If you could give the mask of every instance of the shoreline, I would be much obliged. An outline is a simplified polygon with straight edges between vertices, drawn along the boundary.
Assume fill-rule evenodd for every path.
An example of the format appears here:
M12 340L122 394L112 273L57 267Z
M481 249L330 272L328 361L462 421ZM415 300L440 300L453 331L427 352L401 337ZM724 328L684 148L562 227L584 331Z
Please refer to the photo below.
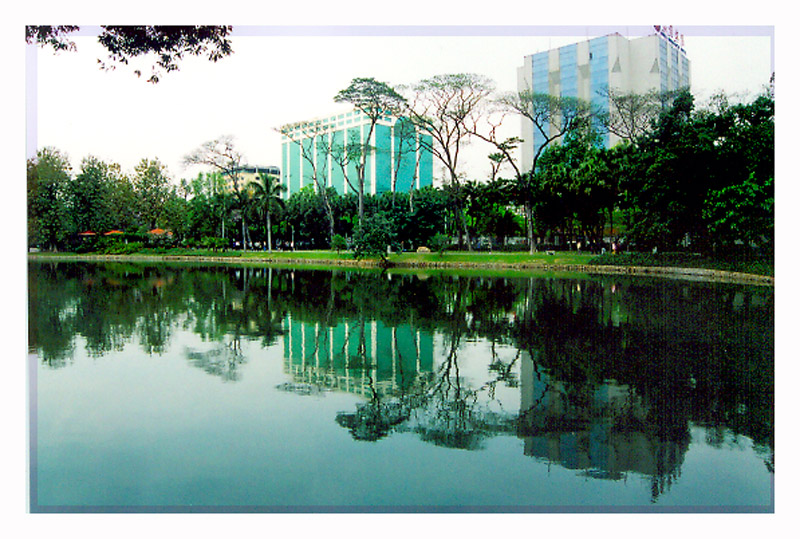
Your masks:
M483 269L528 272L576 272L592 274L635 275L748 284L757 284L774 286L774 277L770 276L704 268L653 266L625 266L578 264L549 264L537 262L525 263L493 262L472 262L440 261L405 261L393 262L389 269L478 270ZM159 255L97 255L28 253L28 260L118 262L122 261L143 262L185 262L239 264L262 264L278 266L313 266L320 267L379 268L378 260L292 258L263 256L255 257L225 256Z

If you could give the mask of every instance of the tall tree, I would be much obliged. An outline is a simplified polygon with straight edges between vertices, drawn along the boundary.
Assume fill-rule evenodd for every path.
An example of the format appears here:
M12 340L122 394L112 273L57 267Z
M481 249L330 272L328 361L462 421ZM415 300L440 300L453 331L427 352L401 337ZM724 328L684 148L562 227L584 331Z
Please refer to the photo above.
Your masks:
M243 250L247 251L248 238L246 217L250 200L241 176L242 165L244 156L236 149L233 136L225 135L213 140L205 142L198 148L185 156L183 160L186 165L204 165L212 168L212 170L219 173L224 177L229 179L233 194L239 207L242 226L242 242Z
M71 168L67 156L55 148L47 147L38 151L35 159L29 159L27 163L27 200L28 222L28 241L30 245L56 250L72 231L71 222L66 202L66 189L71 176Z
M138 205L135 188L132 180L129 175L124 172L118 163L108 163L106 170L109 187L107 195L107 202L111 226L118 229L129 231L138 227L137 209Z
M409 166L410 161L413 167L411 186L408 187L408 192L412 194L416 186L416 181L419 175L420 162L423 155L421 151L422 147L419 135L413 123L406 118L402 118L395 123L393 135L394 139L394 146L392 159L394 166L392 171L391 192L392 206L395 202L397 190L397 181ZM413 212L413 198L411 196L408 201Z
M265 215L266 228L267 234L267 248L270 253L272 250L272 222L271 218L276 207L283 207L283 202L280 194L286 189L280 182L280 177L263 172L259 174L258 181L252 183L251 186L255 200L256 207Z
M109 166L100 159L90 156L82 160L81 171L69 184L70 206L75 223L80 230L92 230L96 232L104 232L112 228L109 204L109 198L111 186L109 179Z
M671 106L663 112L653 130L637 143L636 160L631 163L635 170L624 178L622 204L625 209L629 235L643 247L657 246L673 248L690 243L703 250L710 240L702 218L702 208L708 192L725 185L725 178L715 173L718 152L712 130L708 123L698 121L695 111L694 98L687 90L676 96Z
M462 197L457 195L463 186L459 164L460 153L471 134L464 126L475 122L475 117L482 113L484 102L494 89L493 81L481 75L463 73L439 75L421 81L407 88L408 94L404 114L421 132L430 136L430 143L424 143L425 149L431 152L444 167L447 174L446 181L454 192L457 208L456 215L460 222L460 230L465 237L468 250L472 249Z
M539 136L539 145L534 151L530 169L524 171L513 157L512 152L520 141L516 139L505 140L489 139L514 169L517 198L523 205L527 223L527 237L530 253L535 252L534 233L534 219L533 210L541 190L542 179L537 177L537 167L539 159L548 146L572 131L584 127L596 113L589 102L576 98L553 96L548 94L533 92L527 89L517 92L503 94L495 101L501 110L521 116L531 122L535 131ZM524 141L529 145L534 141Z
M151 160L144 158L135 168L135 173L133 177L133 185L138 204L140 224L150 229L158 227L170 193L170 180L167 174L166 167L156 159Z
M378 121L385 116L397 114L404 106L405 100L396 90L386 83L378 81L373 78L354 78L348 87L338 92L333 101L344 103L350 103L367 118L366 132L359 144L361 148L359 155L358 180L357 191L359 198L359 221L364 219L364 191L366 164L368 156L375 150L371 142ZM351 146L356 141L347 141Z
M603 115L603 123L609 132L617 136L623 141L633 144L640 137L644 135L653 128L661 113L675 94L675 92L663 92L656 90L652 90L643 94L632 92L624 92L611 88L606 88L600 93L608 99L609 109L607 113Z
M229 37L232 30L232 26L102 26L97 41L108 51L108 58L104 61L98 59L99 65L105 70L114 69L116 65L127 65L133 59L150 55L154 57L148 82L157 83L162 75L162 71L167 73L178 70L178 63L186 56L206 56L210 61L215 62L233 53ZM68 36L79 30L79 26L26 26L26 42L44 47L51 47L56 51L72 51L77 50L75 43ZM135 69L136 76L141 76L141 69Z
M307 166L316 191L323 201L325 213L328 219L329 231L329 241L333 239L335 227L335 219L328 189L328 174L327 159L328 155L335 155L329 140L332 126L318 121L303 121L281 126L279 132L298 147L303 161L303 176L306 176L305 171Z

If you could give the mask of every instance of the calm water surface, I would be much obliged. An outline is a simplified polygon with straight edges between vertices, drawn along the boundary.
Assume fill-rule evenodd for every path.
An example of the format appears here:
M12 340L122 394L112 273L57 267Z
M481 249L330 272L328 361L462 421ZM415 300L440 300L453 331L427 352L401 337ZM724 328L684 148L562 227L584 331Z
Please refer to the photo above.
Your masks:
M257 267L30 262L29 267L29 336L31 371L31 511L774 511L774 401L773 288L612 276L562 275L504 278L273 269Z

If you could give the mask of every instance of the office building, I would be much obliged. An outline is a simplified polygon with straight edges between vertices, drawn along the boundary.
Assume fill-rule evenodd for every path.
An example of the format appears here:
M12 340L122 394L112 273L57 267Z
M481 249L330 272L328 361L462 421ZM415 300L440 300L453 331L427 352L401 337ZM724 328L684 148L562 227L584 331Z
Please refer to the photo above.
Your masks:
M564 97L576 97L592 103L605 112L609 111L608 88L623 93L643 94L653 90L666 92L690 86L690 64L683 46L683 38L670 27L655 27L652 35L630 39L617 33L526 56L522 67L518 69L518 89ZM529 171L536 151L541 145L544 139L529 119L523 119L521 138L527 142L522 147L523 168ZM605 147L610 147L619 142L619 138L610 133L603 133Z
M238 189L244 190L250 182L258 182L263 175L280 176L280 168L275 166L256 166L244 165L236 169L235 175L235 179L238 183ZM235 191L234 178L232 174L224 174L224 187L227 193L231 193Z
M430 137L421 134L405 119L387 115L379 119L369 141L365 140L369 134L370 120L358 110L327 118L297 123L282 127L282 184L287 188L283 196L287 198L309 185L333 187L341 194L355 191L358 187L359 148L369 147L364 173L364 193L374 195L390 191L403 192L432 185L433 164L430 149Z

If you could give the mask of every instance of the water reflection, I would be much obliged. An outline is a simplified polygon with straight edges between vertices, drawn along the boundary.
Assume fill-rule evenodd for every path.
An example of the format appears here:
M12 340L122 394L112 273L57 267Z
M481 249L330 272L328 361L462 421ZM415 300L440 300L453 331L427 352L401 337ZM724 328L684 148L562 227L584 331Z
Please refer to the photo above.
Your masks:
M260 267L31 263L29 267L29 343L45 367L68 367L78 341L96 358L131 345L148 354L170 354L174 334L184 331L201 337L204 347L182 347L179 356L193 366L227 382L241 381L250 358L242 352L242 340L283 347L285 381L276 389L313 399L331 392L347 392L363 399L352 409L339 411L334 420L357 441L377 442L395 433L411 433L429 444L462 450L481 450L494 435L521 439L524 455L599 479L623 480L630 474L649 477L653 502L679 479L694 425L705 426L710 446L722 446L738 435L752 439L770 472L774 469L773 289L764 287L613 277L472 278L451 276L388 275L369 272L294 271Z

